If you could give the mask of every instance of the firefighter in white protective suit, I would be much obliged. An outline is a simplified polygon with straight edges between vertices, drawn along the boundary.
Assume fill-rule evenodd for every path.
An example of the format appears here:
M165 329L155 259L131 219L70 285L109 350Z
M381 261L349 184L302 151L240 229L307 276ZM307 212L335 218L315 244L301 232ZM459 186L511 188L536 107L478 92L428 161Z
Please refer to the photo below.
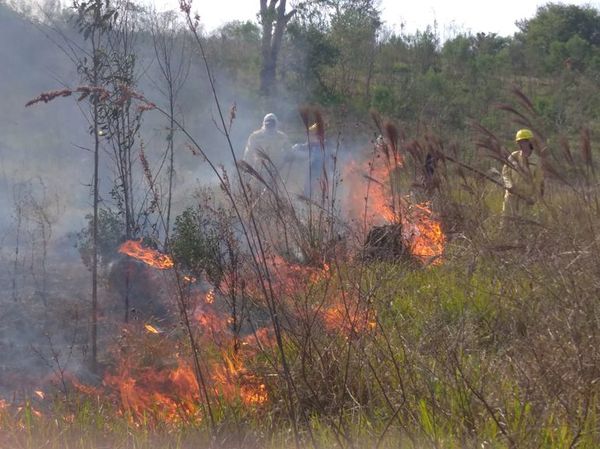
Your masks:
M534 154L533 140L534 136L530 129L521 129L516 133L515 141L519 149L511 153L502 170L502 176L505 189L503 208L503 225L509 217L522 217L529 214L531 207L542 198L544 191L544 175L542 163L542 159L539 154Z
M249 136L243 157L243 160L253 167L257 172L262 172L261 168L263 163L260 152L264 153L272 162L280 173L287 160L290 147L288 136L283 132L278 129L278 120L275 114L269 113L263 119L262 127L254 132Z

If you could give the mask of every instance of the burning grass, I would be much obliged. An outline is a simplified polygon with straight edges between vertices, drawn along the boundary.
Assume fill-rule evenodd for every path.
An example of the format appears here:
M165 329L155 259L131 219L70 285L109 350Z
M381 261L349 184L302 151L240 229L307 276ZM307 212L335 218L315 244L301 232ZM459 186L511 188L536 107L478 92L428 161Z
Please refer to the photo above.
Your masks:
M511 234L490 233L491 222L469 230L469 239L446 240L443 260L429 265L336 258L321 266L300 265L274 255L268 258L284 350L289 361L294 397L303 412L296 423L302 430L302 446L309 447L317 440L322 447L486 447L598 448L598 379L597 270L600 265L589 220L572 221L587 203L576 194L554 187L550 192L559 208L540 212L536 222L516 223ZM280 448L293 446L293 425L284 402L290 400L280 363L277 343L257 279L248 275L238 290L230 288L243 280L224 277L221 285L206 289L199 280L183 283L196 344L201 348L200 366L208 389L208 401L202 394L186 329L179 323L138 322L124 329L111 350L101 382L70 381L68 398L46 384L24 400L5 398L0 403L0 447L96 448L101 447L211 447L212 438L222 447ZM235 318L243 325L233 326L231 295L244 295L245 312ZM137 256L153 264L161 255L152 249ZM174 277L177 262L160 273ZM211 427L207 407L209 401L217 426ZM428 215L430 210L417 207L414 213Z
M346 201L346 210L353 222L360 223L361 230L355 230L366 237L368 231L380 226L399 225L401 244L406 248L406 252L424 265L441 263L446 243L446 236L440 220L435 216L430 201L416 202L410 194L406 182L407 175L403 156L399 154L397 130L391 124L387 124L386 131L389 136L387 140L380 140L375 144L371 158L362 164L353 162L348 165L344 177L352 186Z
M49 394L45 388L22 399L0 401L0 431L6 447L166 447L316 447L549 448L598 448L600 332L598 324L598 201L589 134L583 135L581 180L551 178L546 198L501 229L497 191L490 188L485 174L444 151L441 140L428 136L410 143L390 124L377 124L383 134L365 163L356 162L344 177L353 187L347 211L351 222L336 239L357 242L341 246L332 236L340 217L302 217L276 189L237 214L218 213L214 232L220 239L193 239L201 248L173 237L174 247L187 250L170 254L127 241L120 251L147 264L147 270L161 270L179 314L162 322L147 321L126 325L107 354L101 380L85 382L67 378L70 395ZM379 225L394 227L411 261L356 258L370 229ZM316 230L328 238L311 238L310 254L297 234ZM237 240L240 226L247 225L244 245ZM192 225L183 235L199 237ZM188 223L204 222L199 215Z
M587 203L574 193L555 188L550 191L560 209L540 213L536 223L520 223L511 234L490 234L490 223L470 230L470 239L445 240L444 259L427 265L335 259L322 266L297 265L278 256L270 256L271 282L281 320L282 343L289 361L296 403L310 419L299 418L305 447L317 439L323 447L598 447L600 436L597 431L599 334L595 318L597 313L597 267L600 266L589 231L590 221L573 221L575 211ZM217 428L211 428L185 328L179 323L136 322L125 328L110 353L102 380L96 384L70 380L68 398L49 386L34 390L26 400L4 399L0 402L1 447L210 447L211 437L219 441L219 447L281 448L293 445L293 424L284 405L289 398L261 287L252 276L244 277L242 289L232 290L230 287L241 281L224 277L221 285L204 288L199 281L183 283L195 341L201 349L200 364ZM162 255L153 249L132 253L149 262L148 269L174 276L174 267L151 267ZM233 326L231 295L245 295L245 314L237 317L244 324ZM344 431L335 431L326 423L343 422ZM428 216L430 211L417 205L413 214Z
M478 256L473 264L472 255L459 241L449 243L445 263L425 270L404 265L380 262L364 267L334 266L325 271L294 266L281 269L281 273L297 273L296 278L309 281L280 289L293 295L281 313L286 313L284 341L301 404L315 418L306 428L327 447L347 447L321 424L341 415L348 428L343 437L372 448L372 441L381 438L381 447L390 447L402 440L409 447L479 447L486 444L509 447L511 439L517 447L568 447L576 437L581 447L597 447L596 416L597 392L595 362L598 334L587 311L595 305L588 288L593 281L595 261L590 253L576 261L553 260L551 269L530 254L527 271L520 268L525 256L520 252L500 250ZM89 389L75 388L68 402L47 389L43 398L37 393L22 405L4 399L0 413L4 447L128 447L209 447L209 428L190 358L189 348L178 326L150 333L141 322L123 335L101 385ZM233 432L220 447L277 447L289 447L291 423L281 405L287 396L274 361L277 356L268 327L247 332L237 353L233 350L225 316L215 312L211 319L225 321L218 345L209 331L199 336L214 409L223 428ZM568 277L579 280L569 300L559 294L566 286L563 279L547 280L552 271L573 262ZM224 300L218 293L210 303L198 298L203 307ZM196 330L201 333L208 325L199 319ZM311 445L308 434L303 444Z

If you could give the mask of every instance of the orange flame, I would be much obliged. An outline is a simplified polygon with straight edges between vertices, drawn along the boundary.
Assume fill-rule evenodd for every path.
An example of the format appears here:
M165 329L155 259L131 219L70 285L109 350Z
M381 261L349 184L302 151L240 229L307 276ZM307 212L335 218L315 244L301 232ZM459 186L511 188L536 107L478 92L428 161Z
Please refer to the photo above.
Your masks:
M281 296L292 297L300 291L306 286L307 282L315 283L328 277L331 276L329 265L325 264L321 267L313 267L291 263L287 261L279 255L269 256L269 263L273 269L271 275L274 290ZM255 286L257 292L259 286Z
M197 382L193 369L179 358L177 367L135 367L132 360L122 360L116 374L106 374L104 380L104 385L114 390L120 403L121 413L135 421L151 417L157 422L178 423L202 419L201 401ZM268 394L265 384L255 375L246 369L239 356L229 356L223 352L221 362L214 362L210 369L209 376L214 394L226 401L240 401L247 406L258 406L268 402Z
M102 393L101 389L96 387L80 383L73 375L70 379L70 380L74 387L80 392L89 396L100 396L103 394Z
M268 395L265 384L260 381L258 377L248 371L241 360L238 356L229 356L223 353L223 364L213 366L213 371L212 378L218 391L226 399L231 400L238 396L245 405L260 405L268 402Z
M177 422L201 419L199 401L198 387L193 370L179 359L177 367L157 369L147 368L132 368L127 360L123 360L117 374L107 374L104 379L104 385L115 389L121 402L122 412L126 414L133 419L144 419L150 415L158 421Z
M149 332L155 334L160 334L161 332L160 330L150 324L144 324L145 329Z
M345 304L338 302L327 308L323 314L323 321L326 329L331 332L340 332L347 337L354 336L372 330L376 327L374 312L356 304Z
M119 252L139 260L153 267L160 269L168 269L174 266L173 260L167 255L161 253L153 249L145 248L142 245L142 241L135 241L131 240L123 243L119 248Z
M218 343L228 339L231 332L227 319L220 316L209 303L200 303L194 311L193 317L199 325L203 335L211 337L212 341Z
M246 347L252 348L269 347L274 347L276 343L275 337L271 328L265 327L257 329L254 333L248 335L242 339L242 345Z
M18 413L21 413L25 411L25 410L29 410L30 413L39 418L41 418L43 415L39 410L35 409L29 401L26 401L24 406L18 406L16 409Z
M429 204L425 203L416 205L412 208L411 212L403 223L403 233L408 234L406 238L409 241L411 254L424 263L430 263L433 265L438 265L442 263L442 255L445 247L446 237L441 227L441 223L431 217L432 213Z
M363 163L352 161L344 168L344 177L352 187L345 201L345 207L351 218L357 219L361 222L366 222L367 228L388 223L398 223L400 219L400 199L398 193L393 191L392 176L401 165L394 167L384 162L384 158L380 156Z
M401 197L398 191L394 191L394 174L401 164L396 165L385 163L386 159L381 156L375 158L360 169L358 164L352 162L349 166L349 174L353 187L348 203L350 213L355 217L364 217L367 227L391 223L402 223L404 244L415 258L425 264L440 265L446 241L440 222L432 217L432 212L429 203L412 205L408 197ZM356 176L362 172L363 176L361 180L357 182ZM362 209L358 208L362 202ZM363 175L368 173L368 178Z
M371 172L369 176L374 180L369 190L367 199L369 208L373 215L381 217L384 221L393 223L399 221L399 207L398 196L392 190L391 184L392 180L391 169L388 165L373 163L371 166Z
M205 302L208 304L210 304L214 303L215 298L215 294L214 290L211 289L207 294L205 298Z

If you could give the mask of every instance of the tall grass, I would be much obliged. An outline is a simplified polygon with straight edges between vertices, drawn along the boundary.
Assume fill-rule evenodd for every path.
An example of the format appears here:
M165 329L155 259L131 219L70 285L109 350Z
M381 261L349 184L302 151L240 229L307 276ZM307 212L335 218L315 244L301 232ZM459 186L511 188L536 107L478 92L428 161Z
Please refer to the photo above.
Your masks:
M549 176L545 201L535 206L534 215L515 223L508 232L499 232L499 193L493 184L482 181L475 171L458 174L459 165L440 165L438 197L442 198L445 224L452 234L441 266L419 269L412 263L366 262L360 258L347 259L347 251L331 257L328 271L280 262L272 265L273 290L281 323L282 341L295 391L298 409L309 419L298 426L300 444L314 447L551 448L595 448L600 444L598 429L599 328L598 317L597 185L589 150L582 149L581 163L573 163L580 178L553 167L560 176ZM247 361L247 367L262 378L269 395L268 403L257 408L215 399L216 432L207 432L206 422L170 424L152 419L152 410L132 421L124 414L117 396L80 394L70 398L5 405L0 420L3 447L176 447L288 447L294 441L288 408L283 406L289 391L277 378L278 350L265 345ZM246 288L256 310L262 309L259 289ZM205 357L218 356L210 347L203 346ZM424 148L433 140L429 138L418 144ZM166 346L178 337L164 337Z

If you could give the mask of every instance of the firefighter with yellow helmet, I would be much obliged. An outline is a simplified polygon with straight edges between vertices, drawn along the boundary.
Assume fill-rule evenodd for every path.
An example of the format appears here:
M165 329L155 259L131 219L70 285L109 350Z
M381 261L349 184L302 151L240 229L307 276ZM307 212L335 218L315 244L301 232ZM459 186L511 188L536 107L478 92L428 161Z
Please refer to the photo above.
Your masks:
M505 189L503 208L503 216L506 221L507 217L522 215L527 206L531 206L537 202L543 195L544 185L544 176L541 157L534 153L534 147L533 142L534 136L532 131L528 129L519 129L515 136L515 141L519 149L511 153L502 169L502 176Z

